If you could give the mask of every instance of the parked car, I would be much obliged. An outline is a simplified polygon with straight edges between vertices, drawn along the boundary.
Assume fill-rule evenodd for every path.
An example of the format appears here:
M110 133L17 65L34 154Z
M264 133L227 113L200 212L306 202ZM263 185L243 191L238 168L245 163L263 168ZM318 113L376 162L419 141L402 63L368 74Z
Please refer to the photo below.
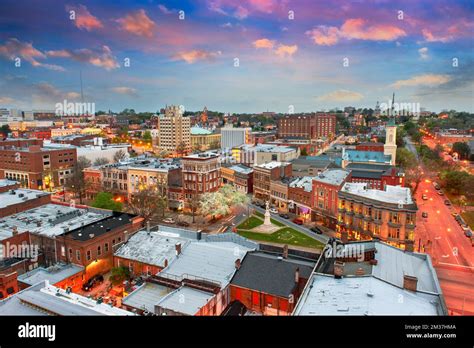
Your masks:
M438 193L440 195L444 195L444 192L442 190L438 190L437 194Z
M278 214L278 210L275 208L270 208L270 213Z
M91 278L82 286L82 290L87 291L91 291L93 287L103 282L104 280L103 276L101 275L96 275Z
M452 214L451 212L452 216L456 218L457 221L457 217L460 215L456 212L452 212Z
M321 229L319 227L315 226L314 226L310 228L311 231L317 233L317 234L321 234L323 233Z
M426 212L422 212L422 217L424 218L428 218L428 213Z
M461 224L461 228L465 231L470 230L469 226L466 224Z
M433 185L436 190L440 190L441 187L439 186L440 185L435 182L433 182Z
M451 202L449 200L445 200L444 203L445 205L450 206L451 206Z
M292 220L292 222L298 225L303 225L304 221L304 220L300 218L296 218Z
M174 224L175 222L176 221L172 218L167 218L163 219L163 222L171 224Z
M426 194L423 194L422 197L423 200L428 200L428 198Z
M178 226L189 227L190 225L188 222L184 221L178 221L177 224Z
M285 219L289 219L291 217L287 214L282 213L280 214L279 215L279 216Z
M466 237L471 238L473 235L472 231L469 229L467 230L465 230L464 233Z

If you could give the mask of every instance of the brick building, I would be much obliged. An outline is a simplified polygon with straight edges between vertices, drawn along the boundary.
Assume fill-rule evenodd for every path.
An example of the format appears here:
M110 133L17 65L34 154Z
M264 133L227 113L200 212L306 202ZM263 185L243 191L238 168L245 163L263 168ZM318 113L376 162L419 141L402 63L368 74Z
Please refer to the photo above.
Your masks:
M277 120L278 130L278 137L281 138L293 137L311 139L315 139L323 137L330 138L334 137L336 129L336 114L316 113L317 114L287 115Z
M35 142L34 144L24 142L20 140L14 144L8 140L4 142L0 141L0 179L5 178L20 182L20 186L35 189L45 190L64 185L67 178L71 176L77 160L76 147L55 148L43 147ZM25 148L24 145L30 145Z
M388 185L405 187L405 174L400 168L389 165L362 163L350 163L345 168L351 170L351 179L347 182L364 183L368 184L368 188L383 190Z
M263 164L254 166L254 199L261 201L269 201L271 193L270 185L272 180L278 180L285 177L291 177L292 167L291 163L285 162L271 162Z
M206 152L185 156L183 157L181 162L182 166L182 174L183 192L185 201L185 205L189 205L189 202L202 194L208 192L214 192L218 190L221 185L221 170L220 155L213 152Z

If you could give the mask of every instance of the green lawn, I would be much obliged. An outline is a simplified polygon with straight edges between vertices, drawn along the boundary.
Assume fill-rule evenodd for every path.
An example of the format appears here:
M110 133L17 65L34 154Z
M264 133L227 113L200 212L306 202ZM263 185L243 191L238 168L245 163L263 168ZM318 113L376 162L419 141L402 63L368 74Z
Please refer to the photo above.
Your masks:
M237 232L242 236L249 239L260 241L264 241L282 244L292 245L306 247L318 249L324 249L324 244L294 229L289 227L285 227L271 234L266 234L262 233L240 230Z
M271 220L271 221L274 225L282 227L285 226L284 224L276 220L272 219ZM264 214L257 211L255 211L254 214L255 215L263 219L264 219Z
M461 214L463 218L466 222L471 228L472 229L474 229L474 211L469 211L461 213Z
M254 216L252 216L248 218L243 222L239 225L238 224L237 229L252 229L258 226L263 224L263 220L260 219Z

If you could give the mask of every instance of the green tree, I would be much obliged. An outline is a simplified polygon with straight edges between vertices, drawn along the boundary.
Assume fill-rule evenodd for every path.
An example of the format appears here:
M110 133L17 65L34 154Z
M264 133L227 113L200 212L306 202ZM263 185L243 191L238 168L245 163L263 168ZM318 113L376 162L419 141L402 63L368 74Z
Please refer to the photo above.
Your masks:
M167 206L167 199L165 195L160 193L159 188L147 186L140 189L132 195L128 202L127 206L129 211L135 214L139 215L143 217L145 222L157 217L161 213L162 217L164 217Z
M470 148L468 144L463 142L457 142L453 144L452 151L458 154L460 159L469 159L470 155Z
M113 285L118 285L123 283L123 281L131 279L130 278L130 271L128 267L121 266L119 267L115 267L111 269L111 275L109 279Z
M152 140L152 136L150 131L148 130L147 130L143 133L143 137L142 138L146 141L150 141Z
M111 193L107 192L99 192L96 196L96 197L93 203L92 202L92 207L111 210L116 211L122 211L123 205L121 202L118 202L113 199L113 195Z
M417 165L417 161L415 156L412 152L405 148L397 148L397 152L396 157L397 161L397 165L406 170L411 168Z
M448 171L443 175L445 183L445 187L450 191L456 194L460 194L464 193L464 191L468 189L468 183L472 181L469 174L463 171Z
M308 156L307 150L304 146L301 150L300 155L303 156Z
M11 131L10 127L7 123L6 125L2 125L0 128L0 133L2 133L4 137L8 137L7 136Z

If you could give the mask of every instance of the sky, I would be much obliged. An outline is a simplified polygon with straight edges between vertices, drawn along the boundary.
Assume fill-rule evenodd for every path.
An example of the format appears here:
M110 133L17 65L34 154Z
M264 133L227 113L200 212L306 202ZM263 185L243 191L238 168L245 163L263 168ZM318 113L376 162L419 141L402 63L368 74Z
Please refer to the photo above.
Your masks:
M307 112L349 106L374 108L377 101L386 104L394 92L396 102L415 103L427 110L438 112L444 109L474 112L474 2L449 0L388 1L250 0L102 1L1 0L0 5L0 107L24 109L55 109L55 105L64 101L95 103L95 110L121 111L125 108L155 112L167 104L183 105L186 110L202 110L206 105L209 110L234 113L271 111L280 112Z

